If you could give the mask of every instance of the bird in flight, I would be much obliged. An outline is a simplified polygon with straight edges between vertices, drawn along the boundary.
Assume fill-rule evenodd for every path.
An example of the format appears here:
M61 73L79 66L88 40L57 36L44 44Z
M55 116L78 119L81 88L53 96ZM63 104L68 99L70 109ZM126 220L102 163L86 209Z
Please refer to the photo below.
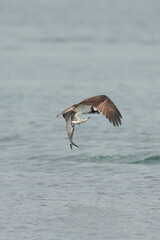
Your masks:
M100 95L85 99L79 103L71 106L63 111L59 114L58 113L57 117L61 115L63 116L66 122L66 129L70 145L71 150L73 145L74 146L78 148L80 147L74 143L72 139L73 139L73 135L75 127L76 124L80 124L87 121L90 117L89 117L85 119L80 119L79 116L81 114L98 114L102 113L113 125L118 127L122 124L121 122L122 116L120 112L116 106L111 100L110 98L105 95Z

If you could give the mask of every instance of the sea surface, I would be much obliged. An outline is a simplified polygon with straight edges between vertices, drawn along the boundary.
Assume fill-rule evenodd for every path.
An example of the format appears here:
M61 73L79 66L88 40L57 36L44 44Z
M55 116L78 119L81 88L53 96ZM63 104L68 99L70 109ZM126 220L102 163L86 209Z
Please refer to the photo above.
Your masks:
M0 2L0 240L106 240L160 240L160 235L160 1L140 0L131 1L125 0L80 0L6 0ZM73 141L81 147L70 150L63 117L56 118L56 115L71 105L79 102L86 98L101 94L105 94L111 98L120 111L123 117L121 127L116 128L106 119L101 115L94 115L85 123L76 127Z

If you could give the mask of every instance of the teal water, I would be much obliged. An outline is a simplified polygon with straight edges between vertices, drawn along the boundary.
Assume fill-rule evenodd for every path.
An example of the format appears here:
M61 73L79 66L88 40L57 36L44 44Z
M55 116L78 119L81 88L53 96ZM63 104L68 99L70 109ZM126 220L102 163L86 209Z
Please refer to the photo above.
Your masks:
M159 27L160 17L159 13L160 5L158 1L93 1L55 1L44 0L34 1L7 0L0 3L0 112L1 119L0 134L0 239L7 240L27 239L38 240L105 239L128 240L160 240L159 224L160 220L160 173L160 115L159 108L160 96L159 92L160 86L160 36ZM123 115L122 127L114 128L103 116L95 115L87 122L75 128L74 141L81 148L70 150L65 130L65 123L63 118L56 118L57 114L69 106L84 99L99 94L106 94L113 100Z

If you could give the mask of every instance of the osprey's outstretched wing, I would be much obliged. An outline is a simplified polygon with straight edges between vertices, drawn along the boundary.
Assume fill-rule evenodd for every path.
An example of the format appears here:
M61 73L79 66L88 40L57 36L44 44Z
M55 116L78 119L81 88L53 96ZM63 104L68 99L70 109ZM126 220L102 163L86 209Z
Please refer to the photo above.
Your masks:
M121 125L121 118L122 118L121 114L114 103L106 96L104 95L100 95L98 96L92 97L84 100L79 103L78 105L85 105L94 107L102 113L105 117L109 119L109 120L114 126L118 126Z
M60 117L58 116L63 115L72 111L77 107L77 104L76 104L74 105L73 105L63 111L56 116L56 117ZM64 115L63 117L65 118ZM67 115L66 114L66 116L67 116Z

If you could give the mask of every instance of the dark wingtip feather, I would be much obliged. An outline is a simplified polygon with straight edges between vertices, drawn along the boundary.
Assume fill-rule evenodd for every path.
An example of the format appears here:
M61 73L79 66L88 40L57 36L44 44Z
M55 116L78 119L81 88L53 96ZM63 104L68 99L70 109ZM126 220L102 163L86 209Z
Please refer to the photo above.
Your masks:
M109 117L109 121L116 127L120 127L118 126L122 125L121 119L122 117L119 111L115 114L113 114L113 115Z

